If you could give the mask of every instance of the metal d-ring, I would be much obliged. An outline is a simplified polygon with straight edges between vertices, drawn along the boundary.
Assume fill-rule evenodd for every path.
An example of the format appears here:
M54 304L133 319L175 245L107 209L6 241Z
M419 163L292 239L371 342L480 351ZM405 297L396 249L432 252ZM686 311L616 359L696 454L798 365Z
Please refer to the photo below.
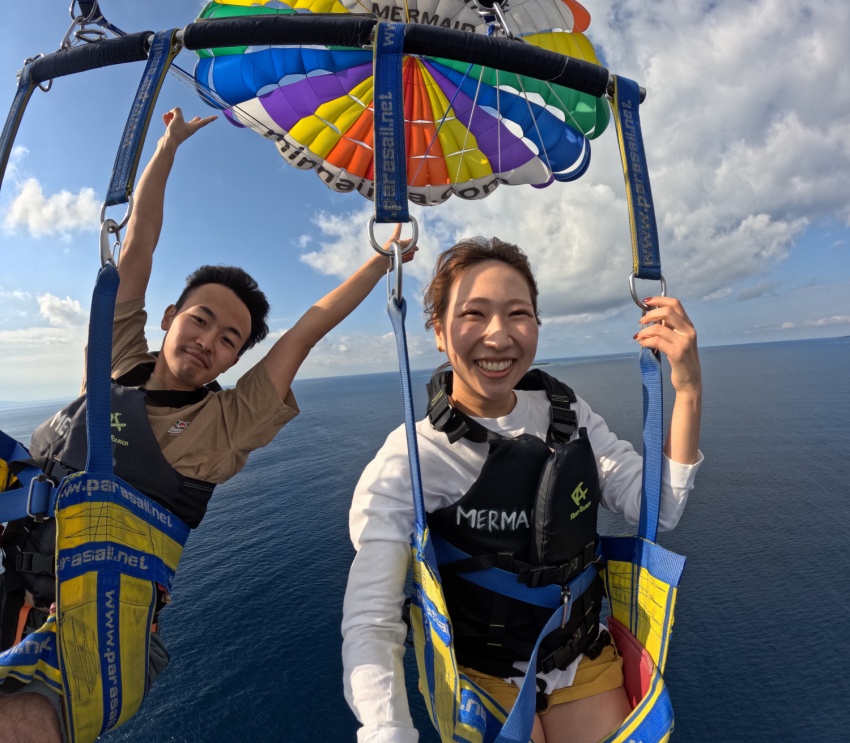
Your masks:
M51 79L38 83L38 88L44 92L49 92L52 86L53 81L51 77ZM30 64L38 60L45 57L45 53L39 53L33 57L25 59L23 63L25 67ZM18 76L20 78L21 71Z
M649 311L652 308L641 299L637 296L635 284L635 273L633 270L629 276L629 287L633 301L645 312ZM666 296L666 289L667 291L666 281L662 275L659 275L659 279L661 286L660 296Z
M132 213L134 202L132 194L128 195L127 209L121 222L116 224L113 220L107 220L113 222L116 226L112 231L116 233L126 226ZM101 207L100 220L101 224L107 221L105 217L107 206L106 202Z
M376 222L376 218L372 216L369 221L368 228L368 233L371 245L376 251L385 256L390 257L394 255L394 251L385 249L377 241L374 235L374 226ZM418 239L418 224L415 218L410 215L409 220L413 229L413 233L409 244L402 252L403 254L408 252L416 246Z

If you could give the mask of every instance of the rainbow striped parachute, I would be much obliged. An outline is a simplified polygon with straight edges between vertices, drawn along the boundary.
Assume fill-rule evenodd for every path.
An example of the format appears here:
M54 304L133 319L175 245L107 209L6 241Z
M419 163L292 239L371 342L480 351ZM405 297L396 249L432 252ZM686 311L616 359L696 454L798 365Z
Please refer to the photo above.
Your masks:
M604 132L610 116L607 101L561 86L487 67L430 56L406 55L403 64L403 79L408 196L412 202L424 205L440 204L454 194L467 199L483 198L501 184L546 186L556 180L571 180L583 174L590 156L589 140ZM374 191L373 138L373 55L371 50L310 46L239 46L201 50L194 75L203 99L222 109L231 123L251 128L275 142L282 156L297 169L313 169L331 189L340 192L357 191L371 199ZM275 0L212 0L202 11L200 19L269 14L368 13L389 21L421 23L478 34L493 34L498 25L486 8L470 0L374 0L369 4L354 0L295 0L290 4ZM574 0L511 0L501 4L503 18L514 37L524 43L598 64L593 48L582 31L588 27L589 13Z

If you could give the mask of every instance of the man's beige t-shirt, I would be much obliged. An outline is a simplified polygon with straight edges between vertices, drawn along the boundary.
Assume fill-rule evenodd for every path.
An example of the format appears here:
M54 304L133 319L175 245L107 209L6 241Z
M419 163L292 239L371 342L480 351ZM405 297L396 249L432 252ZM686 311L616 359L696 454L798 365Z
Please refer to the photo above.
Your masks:
M291 389L282 402L274 387L262 359L241 377L234 388L208 395L200 402L180 408L162 406L150 401L147 405L147 413L155 436L167 461L182 475L218 484L223 483L242 469L251 451L267 445L284 425L298 414L299 410ZM147 315L144 308L144 297L117 303L113 328L112 374L116 379L140 364L155 361L155 357L150 353L144 331ZM152 390L167 389L152 375L144 387Z

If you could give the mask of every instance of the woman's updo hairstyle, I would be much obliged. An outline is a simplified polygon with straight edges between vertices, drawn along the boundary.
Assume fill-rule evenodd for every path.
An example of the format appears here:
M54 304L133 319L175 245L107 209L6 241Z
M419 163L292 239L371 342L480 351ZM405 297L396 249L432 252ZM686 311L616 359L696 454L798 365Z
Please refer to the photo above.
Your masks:
M536 320L540 324L539 310L537 304L538 288L526 254L517 246L494 237L488 240L482 237L474 237L463 240L439 255L434 270L433 278L424 291L424 309L427 319L425 325L426 329L432 329L435 318L444 318L447 311L451 289L457 279L470 268L482 262L493 260L500 261L517 270L527 282Z

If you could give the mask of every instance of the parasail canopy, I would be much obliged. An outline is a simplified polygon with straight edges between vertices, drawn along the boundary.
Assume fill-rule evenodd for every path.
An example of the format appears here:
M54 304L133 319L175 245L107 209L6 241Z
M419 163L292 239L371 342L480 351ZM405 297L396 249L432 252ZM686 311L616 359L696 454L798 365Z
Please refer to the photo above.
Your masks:
M606 100L559 85L489 67L435 56L407 54L402 65L408 198L422 206L442 203L453 195L468 199L483 198L502 184L546 186L557 180L571 180L583 174L590 157L590 139L603 133L610 114ZM220 108L234 125L247 127L274 141L283 157L296 168L314 170L331 189L340 192L357 191L371 199L374 193L373 133L375 97L372 50L321 46L233 46L200 50L195 76L203 98ZM505 24L515 39L510 53L520 55L533 46L598 65L593 46L580 30L589 24L588 12L574 0L510 0L495 16L491 9L461 0L409 0L404 4L350 0L297 0L290 5L279 1L214 0L203 9L200 19L291 14L372 14L391 21L426 24L474 35L505 34Z

